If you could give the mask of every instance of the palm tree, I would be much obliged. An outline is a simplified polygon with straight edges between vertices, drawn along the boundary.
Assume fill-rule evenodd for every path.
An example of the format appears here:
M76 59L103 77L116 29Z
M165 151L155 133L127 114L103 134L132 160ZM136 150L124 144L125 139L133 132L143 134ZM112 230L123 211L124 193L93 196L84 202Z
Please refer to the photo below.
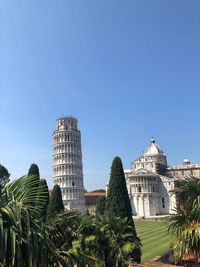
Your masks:
M135 248L138 247L140 248L140 244L139 239L135 238L133 234L132 228L127 222L127 218L114 217L105 216L99 216L94 220L92 221L92 225L89 223L86 229L90 229L90 231L84 231L84 235L82 235L82 241L84 241L84 249L85 255L88 255L88 258L92 259L94 265L97 261L102 266L108 267L117 266L127 266L130 261L132 261L132 254ZM85 262L92 264L90 260ZM79 243L78 247L81 247L81 243Z
M177 181L177 187L175 188L177 193L177 197L180 205L184 206L185 204L189 202L191 205L195 199L199 196L200 196L200 179L196 177L194 177L190 176L192 177L187 177L187 178L183 180Z
M114 217L114 218L110 217L112 218L109 218L109 225L107 233L106 233L108 237L110 246L110 253L109 257L114 259L114 266L127 266L130 261L133 261L132 255L135 248L140 248L141 244L139 238L138 238L134 235L133 234L133 230L131 225L127 223L127 218Z
M95 237L94 238L95 230L95 226L93 222L93 219L86 215L79 217L79 218L77 226L72 244L73 246L72 250L74 254L78 256L78 258L77 262L78 266L94 266L97 261L98 261L94 252L96 250L91 242Z
M54 218L54 224L50 222L45 223L38 218L42 208L42 203L46 203L47 194L44 185L38 185L38 175L33 175L31 176L24 176L6 185L0 192L0 264L2 267L6 266L13 267L29 267L66 266L73 263L74 257L73 253L65 250L58 244L54 241L59 239L64 234L61 230L61 220L65 218L65 223L70 216L76 217L76 215L66 213Z
M179 182L179 186L176 191L178 200L179 200L179 204L175 211L177 212L168 218L170 224L169 227L169 231L176 235L177 239L173 242L171 246L172 252L172 258L182 260L187 259L191 259L197 262L200 258L200 179L193 177L191 177L186 179Z

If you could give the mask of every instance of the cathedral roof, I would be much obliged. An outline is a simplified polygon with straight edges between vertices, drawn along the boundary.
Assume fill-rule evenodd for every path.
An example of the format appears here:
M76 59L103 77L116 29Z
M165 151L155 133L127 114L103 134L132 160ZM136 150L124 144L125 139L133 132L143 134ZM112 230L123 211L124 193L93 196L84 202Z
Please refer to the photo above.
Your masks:
M144 155L145 156L159 155L161 155L159 154L164 155L164 153L155 142L155 141L156 140L152 139L151 138L150 143L147 149L145 150Z

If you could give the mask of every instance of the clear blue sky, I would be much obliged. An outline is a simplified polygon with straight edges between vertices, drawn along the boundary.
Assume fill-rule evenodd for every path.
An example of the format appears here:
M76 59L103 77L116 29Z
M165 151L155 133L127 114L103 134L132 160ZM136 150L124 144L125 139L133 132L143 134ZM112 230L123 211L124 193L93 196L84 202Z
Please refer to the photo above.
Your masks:
M47 179L50 187L52 187L51 155L52 157L51 136L55 128L55 118L64 115L73 115L77 117L82 135L82 144L85 188L89 190L103 187L107 181L113 156L119 155L123 159L124 168L129 168L131 163L148 144L152 135L167 155L169 164L178 164L187 156L192 162L200 162L200 1L186 0L120 0L43 0L39 1L33 0L0 0L0 163L8 168L13 179L25 174L32 162L37 163L40 169L41 176Z

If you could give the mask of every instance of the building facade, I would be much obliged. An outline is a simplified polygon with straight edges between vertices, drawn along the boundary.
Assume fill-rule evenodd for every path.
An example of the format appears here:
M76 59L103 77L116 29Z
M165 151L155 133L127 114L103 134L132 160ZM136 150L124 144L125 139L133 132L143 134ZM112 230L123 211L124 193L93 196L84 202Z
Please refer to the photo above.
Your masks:
M66 209L70 209L74 208L79 209L82 213L85 208L83 177L82 153L81 150L81 134L77 127L77 119L73 117L63 117L56 120L56 129L52 136L53 142L53 180L54 184L58 184L61 188L63 203Z
M98 204L97 203L99 197L102 197L106 196L106 192L86 192L84 193L85 201L86 208L94 207Z
M159 215L166 215L172 213L176 205L176 200L175 196L172 192L175 186L175 181L192 175L200 178L200 164L191 164L189 160L185 159L181 165L169 166L167 164L167 158L163 151L159 147L156 143L154 139L151 139L150 144L141 156L132 163L130 170L125 170L125 176L129 195L132 207L133 215L146 218Z

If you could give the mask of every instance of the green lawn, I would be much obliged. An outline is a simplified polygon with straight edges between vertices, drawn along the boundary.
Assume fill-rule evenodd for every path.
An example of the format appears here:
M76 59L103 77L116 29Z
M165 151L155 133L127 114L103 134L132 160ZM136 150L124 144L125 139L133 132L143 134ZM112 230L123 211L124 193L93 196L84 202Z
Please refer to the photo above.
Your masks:
M142 247L142 262L144 262L152 259L157 256L158 256L168 250L170 242L172 239L171 235L167 232L167 224L164 222L151 221L143 220L134 220L137 232L138 235L141 240L143 246Z

